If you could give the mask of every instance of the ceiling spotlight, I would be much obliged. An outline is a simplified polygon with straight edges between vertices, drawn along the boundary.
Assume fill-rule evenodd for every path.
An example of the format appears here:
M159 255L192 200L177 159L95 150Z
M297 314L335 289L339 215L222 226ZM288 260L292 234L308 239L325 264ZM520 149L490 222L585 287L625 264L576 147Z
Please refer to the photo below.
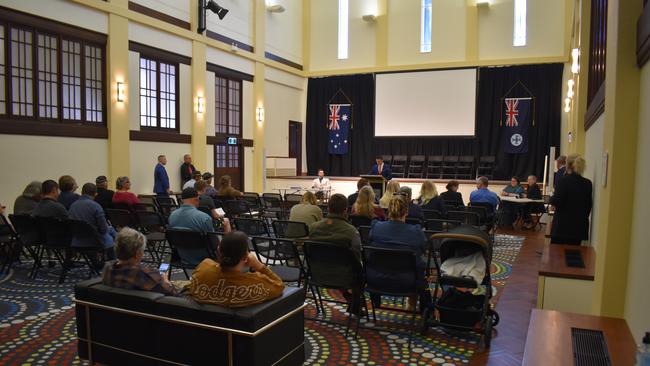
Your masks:
M374 14L367 14L362 16L362 19L367 22L375 22L377 18Z
M199 0L199 7L198 11L199 19L197 33L203 33L206 29L206 10L208 9L217 15L221 21L225 17L229 10L224 8L219 5L213 0L209 0L206 5L206 0Z
M267 11L273 13L281 13L285 11L285 9L282 5L278 4L274 5L268 5L266 8Z

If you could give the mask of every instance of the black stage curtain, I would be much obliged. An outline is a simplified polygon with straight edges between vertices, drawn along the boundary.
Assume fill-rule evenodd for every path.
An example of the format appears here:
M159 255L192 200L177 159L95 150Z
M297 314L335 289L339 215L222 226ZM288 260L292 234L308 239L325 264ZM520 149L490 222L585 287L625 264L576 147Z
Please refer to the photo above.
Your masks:
M374 76L370 74L309 79L308 88L307 115L307 158L309 174L315 175L318 168L324 168L327 174L335 176L356 176L368 173L376 155L472 155L476 157L492 155L496 156L497 165L493 175L494 179L509 179L513 174L523 179L530 174L536 174L539 178L543 173L544 157L550 146L560 146L560 123L562 96L562 79L563 63L519 66L480 68L477 101L477 129L475 138L443 137L374 137ZM501 152L501 129L499 125L502 106L501 99L517 81L521 81L535 97L535 126L529 129L529 150L528 154L512 155ZM327 104L339 89L353 102L353 128L350 132L350 152L346 155L329 155L327 151ZM518 86L509 93L508 97L523 97L528 96L522 87ZM346 103L345 98L340 92L331 103Z

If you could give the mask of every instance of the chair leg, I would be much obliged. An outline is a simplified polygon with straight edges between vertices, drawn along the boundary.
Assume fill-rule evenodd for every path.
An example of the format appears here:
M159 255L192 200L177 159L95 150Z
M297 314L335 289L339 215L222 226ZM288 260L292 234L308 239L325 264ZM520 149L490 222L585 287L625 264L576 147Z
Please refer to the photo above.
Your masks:
M321 313L321 311L319 303L319 298L316 294L316 292L313 286L312 285L308 285L314 299L315 307L316 305L317 314L320 313ZM324 309L322 311L324 314Z
M408 346L410 351L411 347L413 335L413 330L415 326L415 320L417 312L418 305L417 302L417 297L416 295L416 300L414 306L410 324L410 329Z
M42 261L44 253L44 249L41 245L41 247L37 247L36 251L35 255L36 254L33 266L28 275L28 278L33 279L35 279L38 271L39 270L37 269L42 267Z

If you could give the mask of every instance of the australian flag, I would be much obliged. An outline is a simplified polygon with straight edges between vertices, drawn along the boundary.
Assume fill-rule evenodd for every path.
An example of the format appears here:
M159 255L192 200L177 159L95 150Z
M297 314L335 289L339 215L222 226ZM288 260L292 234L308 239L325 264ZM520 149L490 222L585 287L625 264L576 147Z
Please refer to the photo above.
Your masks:
M528 146L529 142L528 133L532 118L532 98L504 98L504 109L502 125L502 146L505 153L514 154L523 154L528 152Z
M328 107L328 124L327 124L329 132L328 137L328 150L329 154L340 155L348 154L349 140L349 132L351 113L351 104L329 104Z

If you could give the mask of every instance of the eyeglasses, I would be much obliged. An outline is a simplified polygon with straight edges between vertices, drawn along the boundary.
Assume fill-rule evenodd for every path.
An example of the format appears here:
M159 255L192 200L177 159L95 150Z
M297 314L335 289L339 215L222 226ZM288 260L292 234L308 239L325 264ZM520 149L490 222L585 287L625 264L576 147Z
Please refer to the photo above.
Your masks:
M402 192L397 192L393 193L393 196L397 196L398 195L403 197L407 197L408 195L406 193Z

